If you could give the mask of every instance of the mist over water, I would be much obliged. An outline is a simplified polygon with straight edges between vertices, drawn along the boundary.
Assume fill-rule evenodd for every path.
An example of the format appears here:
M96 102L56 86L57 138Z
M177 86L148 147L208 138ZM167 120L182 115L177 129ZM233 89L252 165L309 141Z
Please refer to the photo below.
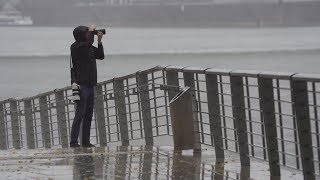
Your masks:
M103 40L106 53L110 55L139 54L196 53L221 53L254 52L287 51L301 50L320 49L320 38L316 38L320 33L320 27L288 28L218 28L214 29L210 28L110 28L106 27L107 33ZM18 27L0 27L0 57L23 56L53 56L70 55L69 48L74 41L72 33L74 27Z

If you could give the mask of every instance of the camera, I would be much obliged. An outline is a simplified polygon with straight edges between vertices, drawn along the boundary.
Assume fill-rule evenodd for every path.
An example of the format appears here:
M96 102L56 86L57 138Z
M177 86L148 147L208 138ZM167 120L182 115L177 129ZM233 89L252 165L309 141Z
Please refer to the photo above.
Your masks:
M98 33L99 32L103 32L101 33L106 34L106 30L104 29L97 29L99 30L95 30L94 33L96 36Z
M80 86L75 83L73 83L72 86L72 101L75 102L80 101Z

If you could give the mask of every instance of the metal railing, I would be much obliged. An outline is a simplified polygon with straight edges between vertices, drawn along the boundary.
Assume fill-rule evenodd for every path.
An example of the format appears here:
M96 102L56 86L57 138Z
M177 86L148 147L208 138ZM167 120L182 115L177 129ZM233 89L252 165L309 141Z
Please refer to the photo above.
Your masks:
M198 134L200 145L214 147L217 159L224 159L224 151L227 150L239 153L242 166L250 166L250 157L258 158L269 162L271 176L280 176L281 170L280 165L302 170L306 179L313 179L320 174L320 140L318 111L320 98L320 75L262 72L222 70L221 69L168 66L158 66L150 69L99 83L95 89L95 107L91 133L91 142L103 146L112 144L125 146L136 144L154 145L160 143L172 143L172 134L169 103L182 87L189 86L192 90L196 108L194 112L194 120L199 126ZM74 106L71 102L71 87L66 87L27 98L19 99L10 99L0 102L0 149L5 149L68 147L71 127L74 115Z

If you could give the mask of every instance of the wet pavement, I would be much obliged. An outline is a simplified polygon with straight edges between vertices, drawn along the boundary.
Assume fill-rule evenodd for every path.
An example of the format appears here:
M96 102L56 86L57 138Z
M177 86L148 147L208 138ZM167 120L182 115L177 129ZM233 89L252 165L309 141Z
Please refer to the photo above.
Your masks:
M191 151L185 151L181 154L174 152L172 147L150 147L146 146L140 147L133 147L106 147L86 148L64 149L45 149L0 151L0 179L64 179L85 179L150 179L212 179L216 180L229 179L277 179L275 178L270 178L267 162L254 159L251 159L251 167L241 167L239 158L237 153L226 152L226 159L222 162L216 162L213 149L203 149L201 153L194 153ZM303 179L302 172L287 168L281 168L282 175L281 179Z

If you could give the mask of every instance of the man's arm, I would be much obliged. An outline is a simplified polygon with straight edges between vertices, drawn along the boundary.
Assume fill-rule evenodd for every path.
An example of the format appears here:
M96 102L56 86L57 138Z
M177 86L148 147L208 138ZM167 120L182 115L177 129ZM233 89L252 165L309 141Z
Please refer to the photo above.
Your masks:
M102 60L105 58L104 53L104 49L102 43L98 43L98 48L94 48L95 52L94 51L95 57L95 59Z
M102 44L102 40L103 34L102 32L98 32L98 48L95 48L95 53L94 51L95 57L95 59L103 60L105 58L104 53L104 49Z
M77 57L75 52L74 54L74 50L72 46L71 45L70 51L71 49L71 55L70 59L71 63L70 61L71 65L70 63L71 80L71 84L76 83L78 83L79 79L78 80L79 76L79 67L76 61Z

